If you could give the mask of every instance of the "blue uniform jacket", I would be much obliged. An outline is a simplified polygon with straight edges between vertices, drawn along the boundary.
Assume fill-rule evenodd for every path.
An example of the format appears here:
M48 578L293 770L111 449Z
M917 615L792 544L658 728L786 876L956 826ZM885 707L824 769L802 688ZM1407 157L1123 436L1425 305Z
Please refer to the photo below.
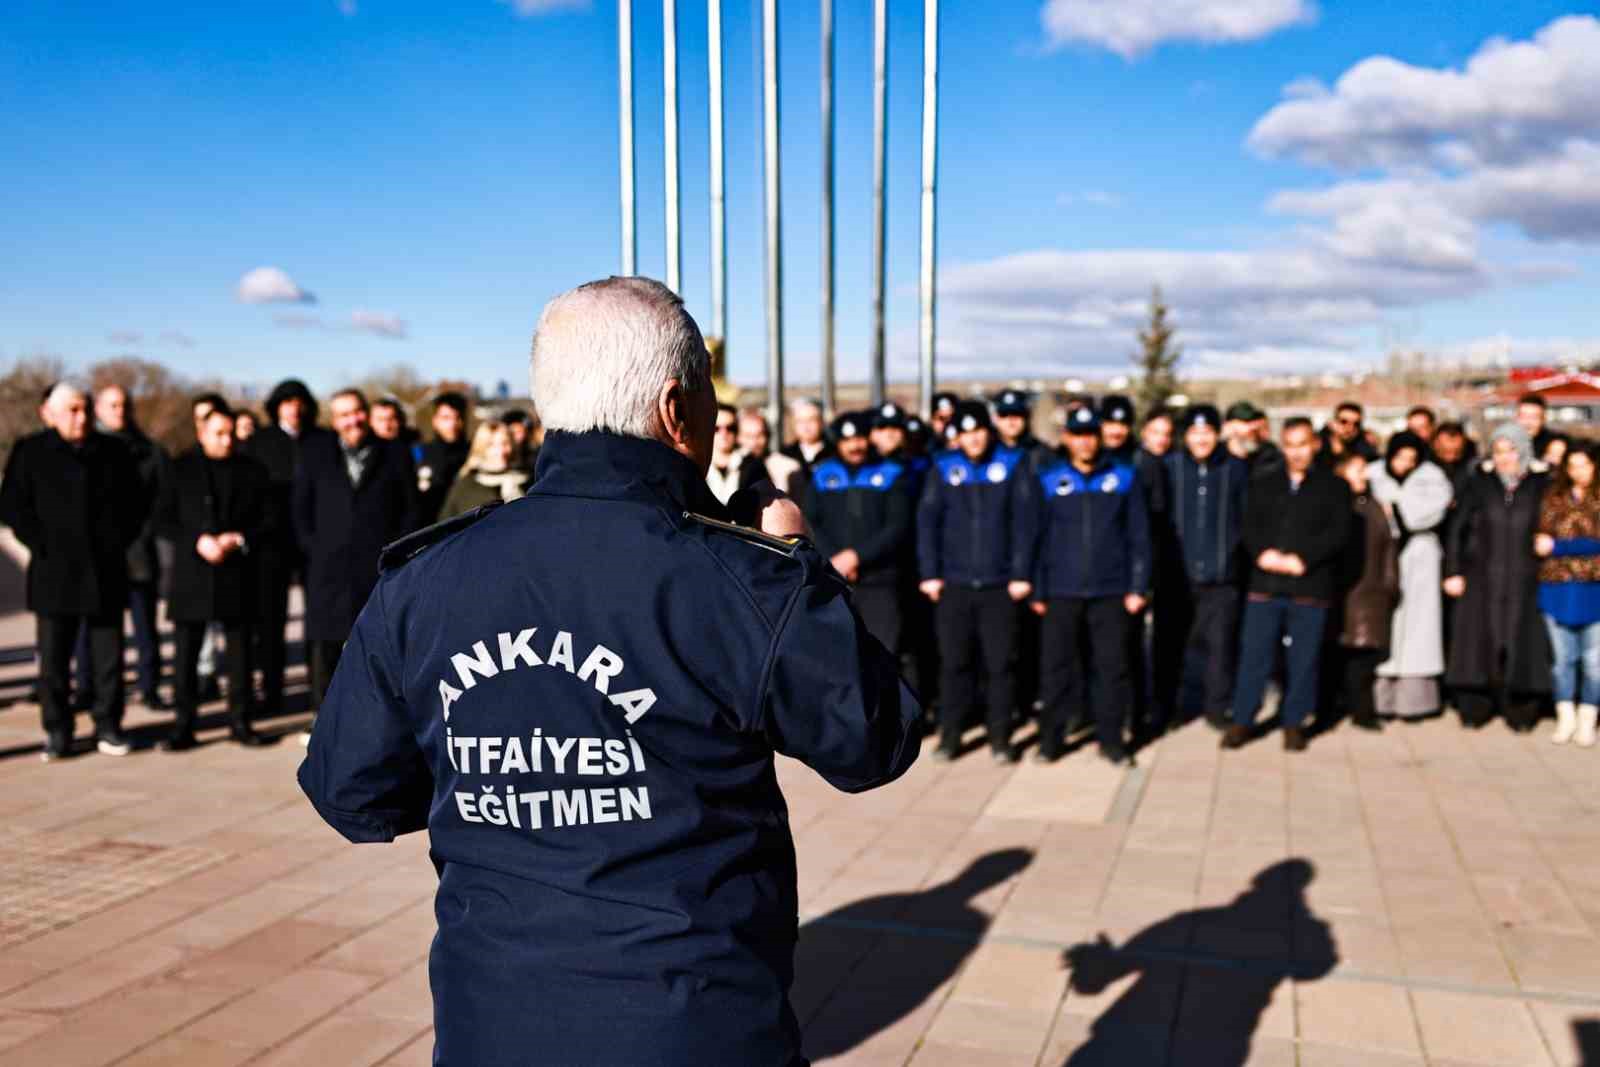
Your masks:
M860 558L860 585L897 584L909 559L915 500L910 493L909 474L902 463L874 457L856 468L833 455L814 465L803 507L820 552L829 557L846 549L854 549Z
M1240 551L1250 470L1248 466L1219 447L1204 464L1198 462L1184 449L1177 449L1164 457L1168 479L1167 519L1173 538L1173 555L1180 559L1184 575L1192 585L1238 584L1241 580Z
M865 790L896 778L916 759L920 709L891 656L858 622L844 584L813 547L701 521L690 513L719 511L690 461L658 443L603 434L551 434L542 450L534 489L386 571L353 630L314 730L299 782L321 815L351 841L382 841L426 827L439 876L430 975L435 1007L436 1063L447 1066L801 1064L799 1031L788 1001L797 924L795 855L773 754L794 755L843 791Z
M1033 598L1037 600L1123 596L1130 593L1148 594L1151 580L1151 549L1150 526L1144 490L1133 466L1103 456L1092 471L1084 475L1063 455L1037 473L1041 496L1041 517L1035 568Z
M937 578L969 588L989 588L1030 579L1033 547L1037 526L1036 494L1031 489L1026 458L1020 450L992 448L984 458L974 463L957 448L937 455L927 479L918 511L917 549L921 578Z

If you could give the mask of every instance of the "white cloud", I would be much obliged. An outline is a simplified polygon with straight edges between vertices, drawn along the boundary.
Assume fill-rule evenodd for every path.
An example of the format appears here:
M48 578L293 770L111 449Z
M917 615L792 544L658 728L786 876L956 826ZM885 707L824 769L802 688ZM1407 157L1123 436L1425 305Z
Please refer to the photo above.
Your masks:
M1183 40L1214 44L1256 40L1293 25L1314 21L1318 11L1312 0L1047 0L1040 17L1051 46L1058 47L1073 43L1095 44L1130 60L1168 41Z
M402 339L407 336L407 324L397 316L390 313L359 309L351 313L351 324L353 328L387 338Z
M1354 64L1331 88L1303 79L1290 85L1282 102L1257 121L1248 142L1259 153L1345 169L1423 165L1459 168L1474 164L1514 164L1553 153L1574 138L1600 138L1600 18L1572 15L1554 20L1527 41L1488 40L1460 70L1419 67L1379 55Z
M236 289L237 299L242 302L255 304L272 303L315 303L315 297L295 283L286 272L278 267L262 266L247 272L239 281Z
M590 10L590 0L499 0L512 7L516 14L522 17L531 17L568 12L581 12Z

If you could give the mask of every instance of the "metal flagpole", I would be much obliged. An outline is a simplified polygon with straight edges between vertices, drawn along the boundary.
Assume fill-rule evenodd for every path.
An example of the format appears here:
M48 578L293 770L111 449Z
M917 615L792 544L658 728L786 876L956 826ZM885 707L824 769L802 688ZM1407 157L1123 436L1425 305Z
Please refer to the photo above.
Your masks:
M777 0L763 0L763 112L765 181L767 362L768 412L772 441L781 441L783 437L783 390L784 386L782 326L781 187L779 143L778 53Z
M666 208L666 284L673 292L681 294L681 260L678 113L677 72L677 45L675 0L663 0L664 152Z
M835 168L834 129L834 55L833 0L821 0L821 135L823 166L822 184L821 281L821 401L830 418L836 409L835 352L835 266L834 241L836 226L834 202Z
M925 0L922 147L920 304L920 348L919 411L931 411L935 380L936 274L936 196L938 97L938 0Z
M710 183L712 324L712 335L726 340L726 251L723 74L721 0L708 0L708 23Z
M620 210L621 214L621 274L630 277L637 273L637 248L635 218L634 114L632 39L632 0L618 0Z
M885 316L886 283L885 264L886 225L885 202L887 57L887 31L886 0L874 0L873 189L872 206L873 216L872 249L873 319L872 361L870 373L871 399L874 405L883 404L886 392Z

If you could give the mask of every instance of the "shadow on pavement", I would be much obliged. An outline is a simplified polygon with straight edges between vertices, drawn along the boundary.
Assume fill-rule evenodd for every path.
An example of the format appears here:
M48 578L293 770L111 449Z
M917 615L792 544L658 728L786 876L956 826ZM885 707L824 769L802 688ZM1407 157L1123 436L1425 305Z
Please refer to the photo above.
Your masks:
M953 879L923 890L874 896L845 906L809 922L801 929L796 961L797 982L796 999L803 1020L811 1014L816 1021L805 1029L805 1053L815 1061L846 1053L905 1018L950 980L976 947L990 924L990 916L972 905L973 899L1021 872L1033 860L1031 851L1011 848L983 855ZM804 983L825 971L847 971L813 1013L802 1009L810 994Z
M1328 925L1311 913L1304 894L1314 875L1313 865L1299 858L1266 867L1229 905L1177 913L1142 930L1118 946L1105 937L1067 949L1063 957L1071 972L1069 996L1101 996L1113 983L1137 974L1135 980L1090 1026L1088 1040L1071 1053L1064 1067L1105 1067L1136 1064L1191 1063L1214 1067L1242 1067L1249 1059L1252 1038L1279 985L1286 980L1310 981L1325 977L1340 959Z

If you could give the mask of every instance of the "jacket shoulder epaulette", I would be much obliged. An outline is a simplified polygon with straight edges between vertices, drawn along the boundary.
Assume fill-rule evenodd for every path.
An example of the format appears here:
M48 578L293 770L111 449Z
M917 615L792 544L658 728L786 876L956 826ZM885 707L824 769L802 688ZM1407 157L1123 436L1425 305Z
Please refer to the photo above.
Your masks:
M379 573L386 573L402 566L439 542L483 519L503 504L503 500L493 500L455 517L418 530L387 545L381 550L379 558Z
M714 530L732 535L766 550L793 557L800 548L808 543L805 538L776 536L750 527L724 521L686 510L681 514L685 520L700 524Z

